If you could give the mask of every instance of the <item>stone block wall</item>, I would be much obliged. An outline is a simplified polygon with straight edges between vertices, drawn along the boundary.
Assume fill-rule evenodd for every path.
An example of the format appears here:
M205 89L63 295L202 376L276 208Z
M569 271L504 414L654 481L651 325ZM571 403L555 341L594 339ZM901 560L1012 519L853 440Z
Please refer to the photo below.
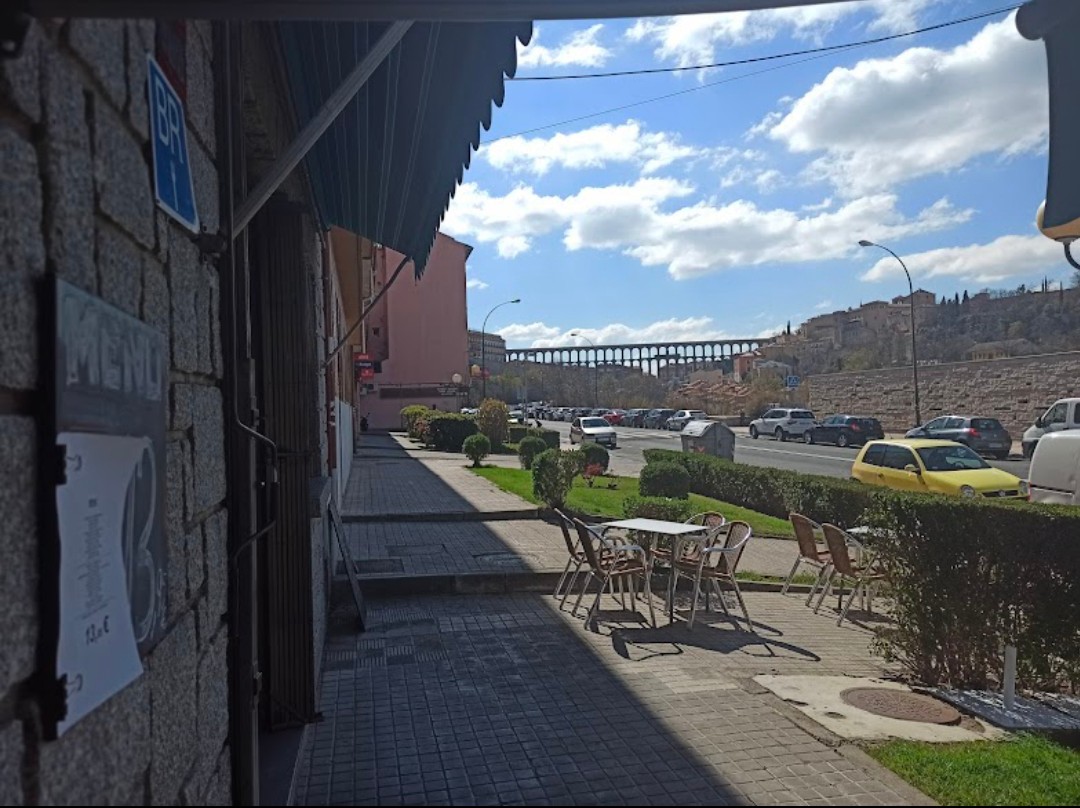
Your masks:
M921 408L923 422L945 414L977 415L998 418L1017 441L1024 430L1058 398L1080 395L1080 351L1045 355L925 366L919 368ZM911 367L817 375L806 378L809 405L820 418L833 413L863 414L878 417L887 431L902 431L911 427L914 417L914 390Z
M213 264L203 259L186 232L155 208L151 183L145 53L154 48L155 23L147 21L60 20L33 24L22 58L0 62L0 312L0 588L0 804L229 804L230 796L225 614L227 595L224 428L218 274ZM34 415L47 404L39 395L36 286L52 272L164 331L170 346L167 484L169 627L166 636L144 660L145 674L54 742L43 742L38 707L23 685L34 672L37 635L37 500L51 493L36 490L37 439ZM218 174L215 166L214 73L209 25L187 24L186 76L189 147L201 220L210 232L218 229Z

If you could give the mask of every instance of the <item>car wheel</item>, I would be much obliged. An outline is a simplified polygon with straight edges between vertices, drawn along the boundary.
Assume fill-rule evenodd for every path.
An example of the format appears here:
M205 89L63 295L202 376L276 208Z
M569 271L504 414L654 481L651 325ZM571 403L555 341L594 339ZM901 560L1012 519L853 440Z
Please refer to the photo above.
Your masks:
M1022 445L1022 454L1025 459L1030 460L1033 455L1035 447L1035 443L1028 444L1026 443Z
M759 435L758 431L756 426L751 425L749 432L752 439L757 439Z
M775 439L780 442L786 442L787 438L786 434L782 428L778 427L775 432Z
M1009 452L999 452L994 455L995 459L1000 460L1006 460L1009 456Z
M838 436L836 441L836 445L841 448L846 448L849 444L849 438L845 433L841 432Z
M803 434L804 443L812 445L814 441L812 430L807 429Z

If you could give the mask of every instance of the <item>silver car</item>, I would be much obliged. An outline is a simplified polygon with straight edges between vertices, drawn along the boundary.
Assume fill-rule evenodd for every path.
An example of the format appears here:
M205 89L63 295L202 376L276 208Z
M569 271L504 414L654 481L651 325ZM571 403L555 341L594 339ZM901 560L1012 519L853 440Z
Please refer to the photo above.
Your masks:
M666 424L666 428L671 431L681 431L690 421L699 420L708 420L708 416L704 411L696 410L679 410L669 418Z
M752 421L749 429L751 437L755 439L762 435L774 437L777 441L785 441L789 438L801 438L803 433L817 425L814 414L809 410L797 408L772 408L762 416Z
M570 444L581 443L589 441L608 446L611 450L617 448L616 430L603 418L592 416L589 417L576 418L572 421L570 429Z

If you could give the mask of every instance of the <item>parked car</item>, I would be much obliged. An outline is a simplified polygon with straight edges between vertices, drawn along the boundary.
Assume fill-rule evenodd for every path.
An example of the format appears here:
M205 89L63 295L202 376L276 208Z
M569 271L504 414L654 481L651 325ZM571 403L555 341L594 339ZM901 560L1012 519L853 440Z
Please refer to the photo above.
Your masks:
M1011 453L1012 437L996 418L957 416L942 416L907 432L905 438L929 438L953 441L964 444L981 454L987 454L1002 460Z
M1080 429L1048 434L1038 441L1032 459L1028 475L1029 499L1033 501L1056 504L1080 505Z
M644 426L644 420L649 410L636 408L627 411L622 420L622 426L639 428Z
M663 428L668 420L676 411L672 409L652 409L644 419L644 426L651 428Z
M611 410L601 415L607 422L613 426L621 425L623 420L625 411L621 410Z
M806 409L792 408L774 408L769 410L761 417L751 421L749 431L752 438L756 439L761 435L770 435L780 441L785 441L790 437L800 438L806 430L813 428L817 423L812 412Z
M666 428L672 431L681 431L688 422L695 420L707 420L707 414L699 410L679 410L672 415L667 421Z
M519 409L509 411L508 415L508 419L510 423L522 424L526 423L526 417L525 412Z
M1022 450L1025 458L1031 458L1040 439L1043 435L1053 432L1076 429L1080 429L1080 398L1065 398L1057 401L1041 416L1036 419L1034 424L1025 431L1022 437Z
M602 417L591 416L582 418L575 418L570 427L570 444L581 443L590 441L605 445L613 449L617 448L617 441L615 429Z
M978 496L1015 499L1028 497L1027 483L1006 471L991 466L971 448L953 441L929 439L898 439L869 442L861 449L852 466L851 476L860 482L905 491L917 491L973 498Z
M825 419L803 433L804 441L809 444L820 443L830 443L842 448L849 446L860 446L871 440L883 439L885 435L881 423L875 418L863 416L834 415Z

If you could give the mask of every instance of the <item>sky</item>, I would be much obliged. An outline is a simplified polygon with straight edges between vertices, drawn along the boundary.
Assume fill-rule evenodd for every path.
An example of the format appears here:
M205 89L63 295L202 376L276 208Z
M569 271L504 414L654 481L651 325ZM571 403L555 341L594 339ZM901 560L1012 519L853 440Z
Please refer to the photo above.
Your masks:
M1037 232L1034 216L1045 195L1048 121L1045 56L1042 44L1021 38L1011 12L914 36L830 53L726 67L611 78L507 82L506 97L446 214L441 230L475 247L467 266L469 326L478 329L493 306L519 297L493 314L487 326L516 347L764 337L819 314L907 293L904 271L885 251L857 247L860 238L887 245L904 259L917 285L942 295L1070 278L1061 248ZM518 77L703 65L863 41L1005 8L1009 3L983 0L865 0L753 12L626 20L538 22L530 45L519 49ZM680 95L615 111L609 109L672 93Z

